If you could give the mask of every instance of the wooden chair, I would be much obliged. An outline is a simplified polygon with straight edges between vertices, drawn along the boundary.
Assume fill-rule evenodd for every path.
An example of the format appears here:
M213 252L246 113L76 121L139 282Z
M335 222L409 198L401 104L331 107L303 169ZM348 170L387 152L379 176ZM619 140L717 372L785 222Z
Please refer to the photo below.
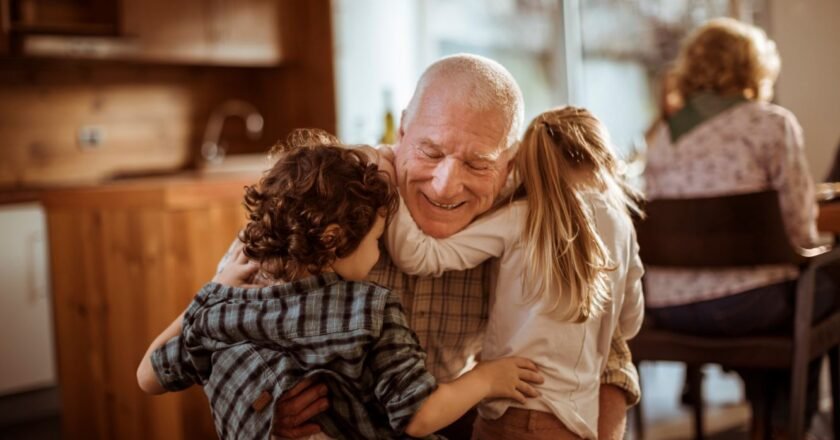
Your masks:
M797 285L793 334L732 338L707 338L675 333L655 328L648 321L636 337L629 342L634 361L676 361L686 363L689 373L689 385L695 391L694 412L696 438L703 438L701 378L698 367L708 363L717 363L730 368L789 368L791 372L790 432L793 439L803 438L805 424L806 378L808 362L828 354L830 358L835 439L840 437L840 314L836 311L815 325L811 325L816 270L829 264L834 265L840 260L840 248L796 249L791 245L784 228L776 191L720 197L685 199L665 199L650 201L645 208L647 218L636 223L641 257L645 265L690 268L705 268L778 264L795 264L802 270ZM636 413L637 435L643 438L640 407ZM754 414L765 414L769 409L754 408Z

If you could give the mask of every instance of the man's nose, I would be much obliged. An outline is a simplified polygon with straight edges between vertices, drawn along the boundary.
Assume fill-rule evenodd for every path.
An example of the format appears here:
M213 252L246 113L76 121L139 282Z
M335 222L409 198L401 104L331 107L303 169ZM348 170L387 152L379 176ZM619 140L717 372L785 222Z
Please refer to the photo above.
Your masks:
M446 201L452 201L462 192L463 186L463 177L461 174L461 164L457 159L451 158L445 158L436 165L432 182L432 188L435 192L435 196Z

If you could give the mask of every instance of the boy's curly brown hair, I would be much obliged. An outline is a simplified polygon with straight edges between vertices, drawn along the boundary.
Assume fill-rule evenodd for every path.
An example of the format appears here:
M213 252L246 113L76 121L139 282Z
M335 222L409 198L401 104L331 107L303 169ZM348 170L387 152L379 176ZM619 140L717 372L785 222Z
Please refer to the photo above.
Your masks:
M286 142L277 145L271 150L276 162L257 184L246 188L244 204L248 212L249 222L240 235L246 256L259 263L263 274L279 280L291 281L303 276L319 274L337 259L351 254L374 225L378 215L391 215L396 209L398 201L396 190L389 180L365 154L342 145L335 137L321 130L297 130L291 133ZM338 225L338 233L326 231L330 224Z

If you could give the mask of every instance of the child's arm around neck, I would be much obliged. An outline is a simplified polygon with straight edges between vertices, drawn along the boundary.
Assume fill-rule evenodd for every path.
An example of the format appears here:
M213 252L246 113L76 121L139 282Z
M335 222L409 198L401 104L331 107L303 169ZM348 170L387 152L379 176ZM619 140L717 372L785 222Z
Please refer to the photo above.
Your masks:
M516 202L502 206L472 222L459 232L447 238L438 239L425 234L414 221L402 198L399 208L392 218L387 228L385 240L388 251L393 261L399 269L408 274L424 276L439 276L449 270L466 270L477 266L490 258L499 257L518 239L527 208L524 202Z

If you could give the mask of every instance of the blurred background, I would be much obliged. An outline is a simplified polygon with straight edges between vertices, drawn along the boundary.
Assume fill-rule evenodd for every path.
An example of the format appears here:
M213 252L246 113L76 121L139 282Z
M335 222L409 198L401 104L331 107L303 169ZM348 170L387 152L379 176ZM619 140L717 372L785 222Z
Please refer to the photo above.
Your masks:
M133 372L148 342L174 317L207 279L242 223L241 187L255 181L266 164L265 151L295 127L318 127L337 134L344 142L373 144L393 141L399 118L424 67L442 56L466 51L493 58L508 68L524 91L527 120L549 107L572 104L589 108L608 125L617 151L637 176L644 165L645 133L660 113L659 81L676 54L681 40L693 27L712 17L728 16L761 26L777 44L783 63L774 101L796 114L805 132L807 157L814 177L827 175L840 134L840 2L834 0L141 0L0 0L0 331L0 438L202 438L215 436L201 390L152 400L137 389ZM658 362L642 366L648 438L692 438L689 410L681 406L682 366ZM707 369L708 430L717 438L746 438L749 411L738 379L713 366ZM825 419L814 428L830 436Z

